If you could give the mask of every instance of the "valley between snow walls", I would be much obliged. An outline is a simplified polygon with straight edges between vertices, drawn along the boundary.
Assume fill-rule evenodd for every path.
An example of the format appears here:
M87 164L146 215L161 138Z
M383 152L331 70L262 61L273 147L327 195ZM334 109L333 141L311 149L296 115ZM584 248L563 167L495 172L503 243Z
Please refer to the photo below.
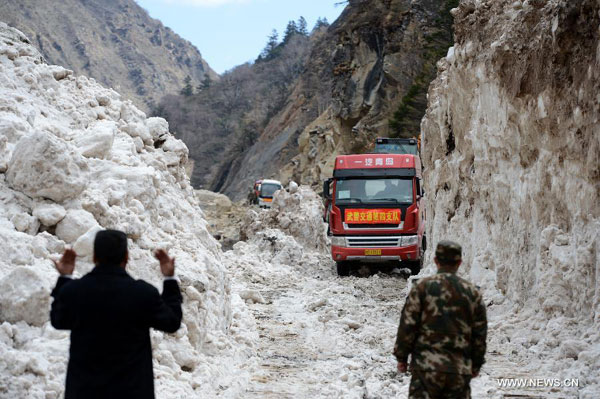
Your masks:
M453 12L455 19L455 44L438 64L439 72L429 91L429 105L422 127L428 219L428 241L433 244L444 238L456 240L464 246L464 273L482 287L489 307L491 335L490 350L528 368L527 378L580 378L579 398L600 398L600 203L598 195L600 184L600 31L600 4L596 1L534 1L463 0Z
M217 389L223 396L237 397L248 379L239 364L248 358L245 335L255 334L244 326L244 305L239 297L230 295L230 283L222 263L222 251L206 228L206 223L184 169L188 153L187 147L169 133L167 121L160 118L148 118L128 101L123 101L118 93L61 67L47 65L38 52L20 32L0 22L0 398L62 398L68 354L69 333L53 329L49 323L50 291L58 276L50 259L57 259L68 244L78 252L76 277L90 271L94 235L101 227L124 230L129 236L130 261L127 269L134 278L143 278L162 290L162 277L151 251L163 247L176 258L177 272L184 298L184 322L177 334L169 335L153 331L155 386L159 398L211 397Z

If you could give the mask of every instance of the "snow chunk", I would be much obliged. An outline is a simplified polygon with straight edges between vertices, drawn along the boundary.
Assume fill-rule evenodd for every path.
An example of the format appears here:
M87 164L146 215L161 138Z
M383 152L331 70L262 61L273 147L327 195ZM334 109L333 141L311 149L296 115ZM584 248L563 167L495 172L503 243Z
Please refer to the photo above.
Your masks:
M112 147L117 130L116 122L110 121L99 121L87 130L85 135L79 136L75 139L75 143L79 149L82 155L86 157L105 158Z
M56 234L59 238L68 243L73 243L81 236L87 232L92 228L99 225L92 214L84 210L78 209L80 210L71 210L67 211L66 215L56 227Z
M325 306L329 304L329 301L326 299L328 298L324 298L320 299L307 305L307 309L312 312L316 311L319 308Z
M149 131L148 127L143 124L144 123L137 122L133 123L130 123L124 126L120 129L128 134L133 138L137 138L138 137L142 140L145 145L152 145L153 141Z
M46 132L36 132L20 139L13 152L6 175L7 180L11 187L34 198L48 198L58 202L73 198L80 194L86 186L88 168L85 160L64 142Z
M77 253L78 256L93 256L93 246L96 235L97 232L103 229L97 225L92 227L84 234L79 237L76 241L73 246L73 250Z
M62 80L73 74L73 71L64 68L59 66L53 66L52 69L52 74L54 78L58 81Z
M39 326L43 325L48 319L49 306L50 300L49 291L45 285L42 277L31 268L23 267L18 267L0 280L0 322L6 321L13 323L24 321L30 325Z
M161 148L166 152L167 164L169 166L175 166L181 163L185 163L187 159L189 151L186 145L182 141L169 136L164 143Z
M151 117L146 120L146 125L153 140L160 140L165 138L165 136L169 135L169 127L168 123L164 118L156 117Z
M36 234L39 227L39 221L35 217L23 212L21 212L14 215L11 219L11 221L15 227L17 231L21 232L25 232L29 234Z
M6 172L8 165L9 157L9 152L6 147L7 147L8 139L7 137L3 135L4 136L0 136L0 173L2 173Z
M299 188L298 184L294 181L290 181L288 188L289 193L292 194L296 193L297 192Z
M262 304L266 303L266 301L261 294L257 291L248 289L249 290L243 290L239 292L240 297L247 302L252 303L262 303Z
M33 211L33 216L37 217L43 225L48 226L54 226L64 218L66 214L66 210L61 205L48 203L44 203L35 207Z
M350 329L354 329L355 330L360 328L361 326L362 328L362 323L358 322L354 320L348 319L344 319L340 321L340 322L345 325Z

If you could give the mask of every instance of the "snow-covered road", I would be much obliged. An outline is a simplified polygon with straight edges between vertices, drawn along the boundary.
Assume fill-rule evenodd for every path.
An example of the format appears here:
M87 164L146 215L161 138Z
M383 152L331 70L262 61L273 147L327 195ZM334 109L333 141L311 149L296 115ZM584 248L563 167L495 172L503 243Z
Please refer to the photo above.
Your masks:
M325 227L321 222L320 200L310 189L301 187L298 193L280 192L276 197L274 208L268 211L248 210L243 220L231 216L244 212L240 207L225 213L219 224L239 223L244 241L237 242L230 251L224 253L224 263L229 272L234 297L238 294L246 303L236 310L237 318L233 325L245 337L251 336L249 345L254 355L243 366L247 382L244 398L407 398L410 375L398 375L392 351L401 309L405 300L409 284L405 275L398 273L378 273L376 267L362 268L349 277L339 278L329 254ZM498 379L512 379L506 384L518 383L517 379L570 379L584 375L576 368L564 373L565 364L556 363L540 350L540 328L552 333L558 342L568 341L570 332L538 324L533 314L529 323L523 314L513 313L510 303L488 294L485 298L488 305L489 334L486 361L480 376L471 382L473 398L595 398L575 388L545 385L522 388L499 386ZM433 273L433 268L429 265L424 274ZM588 385L589 381L581 379L581 387Z
M407 281L403 275L381 273L343 278L336 276L334 264L326 255L304 254L296 265L272 264L262 257L254 244L239 243L227 256L230 269L233 274L233 290L244 298L256 322L258 337L255 347L258 355L256 367L250 372L251 380L245 397L254 398L407 398L409 375L397 375L395 360L391 354L399 317L407 292ZM577 389L539 386L526 388L500 387L497 379L557 378L557 374L552 375L535 368L540 359L532 353L516 353L514 347L504 340L503 321L492 317L487 362L480 377L472 380L473 398L577 398ZM248 253L254 253L256 261L248 261Z
M391 355L400 310L406 291L406 280L398 275L377 274L367 278L361 277L340 278L335 275L333 262L322 255L310 254L298 260L297 265L274 265L268 262L247 262L245 256L240 256L241 248L248 249L246 243L237 245L230 257L234 275L234 288L246 301L256 321L259 337L256 345L258 360L248 391L249 397L262 398L314 398L319 397L372 398L397 397L408 380L396 375L394 359Z

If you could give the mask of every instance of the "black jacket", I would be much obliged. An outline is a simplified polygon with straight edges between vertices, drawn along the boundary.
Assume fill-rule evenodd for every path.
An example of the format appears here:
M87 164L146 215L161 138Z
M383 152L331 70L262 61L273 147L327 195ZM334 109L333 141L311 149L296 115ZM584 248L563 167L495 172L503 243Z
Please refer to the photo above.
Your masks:
M151 345L149 327L171 333L179 328L182 317L181 303L182 299L178 284L174 279L165 281L162 295L151 285L141 280L135 280L121 267L113 265L98 265L89 273L77 281L60 276L52 293L51 322L55 328L71 330L70 356L67 373L65 399L142 399L154 398L154 388Z

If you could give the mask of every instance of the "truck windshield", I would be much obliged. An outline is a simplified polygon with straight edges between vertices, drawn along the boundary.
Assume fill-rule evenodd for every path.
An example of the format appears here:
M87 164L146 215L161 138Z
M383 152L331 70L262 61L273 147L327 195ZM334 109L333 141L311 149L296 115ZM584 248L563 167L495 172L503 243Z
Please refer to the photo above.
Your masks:
M274 194L276 191L281 189L282 187L281 185L270 183L263 183L262 185L261 183L260 195L261 197L272 198Z
M413 183L412 179L387 178L377 179L353 179L338 180L336 186L335 199L338 204L350 203L371 204L411 204L413 201Z
M390 154L407 154L418 155L418 148L416 144L406 144L388 143L382 144L376 143L373 153Z

